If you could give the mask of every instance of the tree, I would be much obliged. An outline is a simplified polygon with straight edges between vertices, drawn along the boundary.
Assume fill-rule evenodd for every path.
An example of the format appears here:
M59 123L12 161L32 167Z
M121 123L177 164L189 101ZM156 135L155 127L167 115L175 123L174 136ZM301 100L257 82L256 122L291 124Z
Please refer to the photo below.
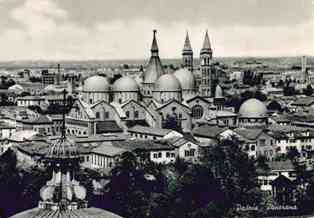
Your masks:
M21 177L17 168L17 159L15 153L10 149L9 149L0 156L0 193L1 203L0 207L3 212L4 217L8 217L14 214L18 211L18 206L15 202L19 202L19 196L22 190L21 187Z
M267 163L267 158L264 156L258 156L256 160L256 167L266 171L269 171L270 169L270 168Z
M233 138L220 141L217 146L214 146L205 159L205 161L208 166L212 171L214 176L219 179L221 183L221 187L223 191L226 196L225 204L229 206L230 208L234 208L236 204L254 206L258 205L261 201L261 194L260 194L257 182L257 175L254 161L248 157L248 155L242 151L240 143L237 138Z
M196 210L206 207L211 203L215 206L220 203L222 203L225 197L223 193L219 184L219 181L215 179L213 175L206 166L202 165L190 165L184 173L179 177L177 186L175 190L171 193L170 197L172 204L170 213L170 217L190 217L186 215L193 213Z
M297 94L295 88L292 86L285 86L283 90L284 96L293 96Z
M265 102L267 100L267 96L263 93L259 91L256 91L254 95L255 98L261 101Z
M312 96L314 91L313 90L312 86L310 85L311 84L307 85L306 89L303 90L303 93L308 96Z
M272 101L268 104L267 109L271 111L277 111L282 112L283 110L280 104L275 100Z
M121 159L113 169L112 168L110 182L108 186L108 192L110 199L112 203L112 210L117 213L125 217L136 217L137 214L139 218L140 217L148 217L144 214L147 210L143 208L148 206L147 201L148 203L147 197L144 192L141 188L145 186L144 173L142 169L139 169L139 164L136 157L133 153L129 152L122 153Z
M279 87L284 87L285 85L284 81L281 79L280 79L277 85Z
M291 148L293 149L289 149L287 153L287 158L293 162L296 162L297 160L300 156L300 154L296 148Z

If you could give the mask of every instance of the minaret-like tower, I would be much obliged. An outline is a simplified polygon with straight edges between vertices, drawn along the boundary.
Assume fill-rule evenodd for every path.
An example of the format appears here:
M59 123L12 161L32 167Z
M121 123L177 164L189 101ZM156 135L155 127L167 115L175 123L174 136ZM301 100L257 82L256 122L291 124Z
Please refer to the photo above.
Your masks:
M184 46L182 52L182 56L183 66L192 72L193 72L193 52L190 41L189 36L187 31Z
M80 183L74 179L74 173L77 169L79 165L80 159L77 149L75 144L70 141L66 138L65 123L65 112L64 112L63 115L63 121L61 137L54 142L51 146L45 158L45 162L52 170L52 179L41 189L40 194L42 201L39 202L39 208L60 211L76 210L77 209L87 208L87 201L85 201L86 193L86 189L78 184ZM64 106L64 110L65 111L66 102L66 92L64 89L64 100L63 98Z
M201 80L200 91L202 96L207 97L211 97L213 94L211 90L212 90L212 79L213 81L212 74L212 54L213 54L208 34L208 31L206 31L205 38L203 44L203 46L200 53L200 64L201 76Z

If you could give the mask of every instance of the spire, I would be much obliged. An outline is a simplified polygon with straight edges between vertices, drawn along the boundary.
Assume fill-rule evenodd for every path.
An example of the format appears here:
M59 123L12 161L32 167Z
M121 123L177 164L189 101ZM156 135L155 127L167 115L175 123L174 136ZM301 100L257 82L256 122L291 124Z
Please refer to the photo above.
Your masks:
M155 53L155 55L158 55L158 51L159 51L157 42L156 37L157 30L153 30L153 39L151 49L152 57Z
M188 31L187 30L186 35L184 46L183 49L183 53L191 53L193 52L192 49L189 37Z
M61 137L51 146L47 156L48 161L59 163L60 162L70 162L79 158L77 152L76 146L69 141L67 140L66 135L65 118L66 108L66 91L64 88L63 93L63 111L62 118L63 116L62 122Z
M208 30L206 30L205 38L204 39L203 46L201 50L201 54L204 53L212 53L212 50L210 40L208 34Z

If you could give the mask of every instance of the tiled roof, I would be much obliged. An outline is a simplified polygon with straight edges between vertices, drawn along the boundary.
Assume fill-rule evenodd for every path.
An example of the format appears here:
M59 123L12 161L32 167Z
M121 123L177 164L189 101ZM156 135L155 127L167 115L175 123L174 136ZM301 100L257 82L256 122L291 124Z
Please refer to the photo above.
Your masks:
M170 132L174 130L168 129L157 128L144 126L137 125L127 130L130 132L135 132L144 134L160 136L164 136L168 134Z
M314 103L314 97L305 97L303 98L297 98L297 100L290 105L299 106L309 106Z
M280 115L273 116L270 118L277 122L290 122L291 121L287 115L282 115L284 114Z
M106 133L123 132L123 131L118 125L115 121L112 121L108 120L106 121L98 121L96 124L96 132L97 134Z
M52 122L48 116L46 115L41 115L30 122L34 123L32 124L51 124Z
M175 147L180 147L180 146L190 142L191 143L196 143L195 141L191 141L183 137L174 137L170 139L168 139L168 142Z
M147 124L146 120L127 120L126 122L126 126L129 128L136 126L136 125L149 127L148 122Z
M45 101L45 98L44 98L40 96L26 96L22 97L18 97L17 100L32 100Z
M272 185L275 186L284 187L288 185L289 186L293 185L294 184L290 179L283 175L279 175L276 179L271 182Z
M49 144L46 142L40 142L36 141L38 142L30 142L20 143L17 148L21 151L22 151L28 154L34 156L32 155L37 155L44 156L49 150Z
M100 143L106 141L124 141L128 139L128 136L124 134L120 133L115 133L113 134L108 134L110 135L104 134L100 134L92 136L84 137L73 137L73 139L71 139L77 143L93 143L95 142Z
M274 132L288 133L291 132L302 132L307 131L307 128L300 127L296 126L288 125L283 125L273 124L269 126L268 127L267 129Z
M0 129L15 129L16 127L12 125L11 125L8 123L0 121Z
M120 104L115 102L111 102L110 105L115 108L116 112L118 113L119 117L123 118L126 117L125 111L123 110Z
M38 134L36 131L30 130L21 130L23 131L18 131L12 134L10 138L10 140L15 141L22 142L26 140L24 139L28 139Z
M238 115L234 113L226 110L222 110L224 111L217 111L216 116L217 117L225 117L236 116Z
M90 152L94 153L107 156L111 156L112 157L121 154L126 151L125 149L117 147L112 145L112 142L103 142L97 147L91 150L93 151Z
M278 132L270 131L266 131L265 133L273 138L281 140L279 139L287 139L289 138L286 134Z
M193 131L192 131L194 136L198 136L210 138L217 138L218 135L228 129L227 127L222 127L206 125L203 125L199 127L193 129Z
M95 118L95 114L94 113L90 107L91 106L80 99L79 100L79 101L83 107L89 118Z
M241 128L234 129L235 132L241 136L247 139L252 140L256 140L258 137L263 131L263 129L257 129L253 128L253 129L242 128Z
M268 164L271 170L274 171L293 171L294 169L294 167L291 161L289 160L285 160L287 161L274 161L268 162Z
M173 150L174 148L168 141L164 140L144 140L127 140L129 141L112 142L113 145L117 147L125 149L130 151L139 150L149 151L152 150Z

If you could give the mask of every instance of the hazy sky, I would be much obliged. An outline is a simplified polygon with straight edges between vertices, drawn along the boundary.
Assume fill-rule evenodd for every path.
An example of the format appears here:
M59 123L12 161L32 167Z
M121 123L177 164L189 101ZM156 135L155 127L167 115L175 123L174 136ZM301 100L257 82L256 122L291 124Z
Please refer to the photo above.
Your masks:
M102 59L147 58L150 54L149 50L151 43L153 29L158 29L157 34L161 58L173 58L180 57L186 32L188 29L195 56L198 57L206 29L208 29L214 52L214 56L247 56L314 55L314 0L156 0L0 0L0 60L41 59L76 59L80 60L89 59Z

